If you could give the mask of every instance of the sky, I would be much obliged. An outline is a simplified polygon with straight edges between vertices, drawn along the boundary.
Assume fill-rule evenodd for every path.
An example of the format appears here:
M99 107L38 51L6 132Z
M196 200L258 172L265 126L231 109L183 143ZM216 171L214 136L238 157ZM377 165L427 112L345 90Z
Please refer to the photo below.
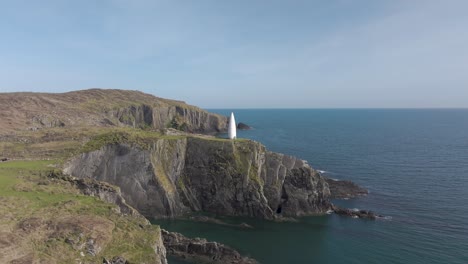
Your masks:
M62 92L91 88L108 88L138 90L161 97L181 100L205 108L415 108L468 107L468 0L329 0L325 1L303 0L211 0L83 0L79 1L45 0L14 1L0 0L0 92L32 91L41 92Z

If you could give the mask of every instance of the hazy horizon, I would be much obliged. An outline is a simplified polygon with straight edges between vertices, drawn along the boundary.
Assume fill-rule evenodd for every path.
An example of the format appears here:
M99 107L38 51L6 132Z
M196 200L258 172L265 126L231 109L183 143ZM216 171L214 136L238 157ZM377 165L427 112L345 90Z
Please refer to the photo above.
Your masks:
M0 92L64 92L92 87L104 87L142 91L164 98L180 100L207 109L402 109L468 108L468 103L468 17L466 13L468 2L460 0L396 1L347 0L321 1L240 1L231 2L211 1L184 2L172 1L91 1L69 2L48 0L39 2L13 1L2 3L0 11L0 33L4 41L0 42Z

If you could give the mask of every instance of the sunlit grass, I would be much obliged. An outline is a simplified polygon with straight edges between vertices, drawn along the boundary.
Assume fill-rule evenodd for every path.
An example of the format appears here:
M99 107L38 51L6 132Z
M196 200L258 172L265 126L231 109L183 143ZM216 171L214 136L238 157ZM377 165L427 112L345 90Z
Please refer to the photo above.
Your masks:
M117 213L117 206L100 200L96 197L82 195L73 185L66 181L47 177L48 173L53 170L56 162L47 160L33 160L31 161L9 161L0 163L0 232L17 232L18 226L23 220L35 219L44 225L34 232L22 233L21 242L24 251L31 250L33 254L43 262L66 263L75 263L77 258L83 261L93 263L102 262L103 257L111 258L118 255L123 256L133 263L152 262L156 256L153 247L159 238L159 227L146 225L146 221L143 217L125 216ZM78 217L85 218L91 225L95 221L99 222L106 221L111 224L111 231L105 234L110 237L100 253L95 256L86 255L82 257L78 251L65 242L66 237L58 236L53 231L56 220L63 224L70 225L73 230L78 228L73 226L73 219ZM84 232L84 239L91 236L86 229L78 232Z

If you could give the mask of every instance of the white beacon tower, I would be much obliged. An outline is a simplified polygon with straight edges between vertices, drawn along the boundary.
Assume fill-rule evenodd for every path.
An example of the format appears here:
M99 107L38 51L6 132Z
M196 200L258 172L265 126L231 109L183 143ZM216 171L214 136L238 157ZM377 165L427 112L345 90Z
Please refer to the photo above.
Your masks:
M229 139L235 139L236 137L236 124L233 112L232 111L230 117L229 121L228 132Z

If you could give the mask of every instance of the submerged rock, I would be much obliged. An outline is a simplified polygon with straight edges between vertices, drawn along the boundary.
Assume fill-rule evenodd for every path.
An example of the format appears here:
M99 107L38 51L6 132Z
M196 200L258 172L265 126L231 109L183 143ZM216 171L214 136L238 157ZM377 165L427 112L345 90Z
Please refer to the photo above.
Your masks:
M223 244L215 242L210 242L205 239L199 238L188 238L179 233L171 232L165 230L161 230L163 241L167 251L167 254L173 256L191 261L195 261L198 263L227 264L251 264L258 263L254 259L243 256L235 250Z
M189 221L190 220L198 222L212 223L214 224L226 226L244 228L253 228L253 226L243 222L239 224L234 224L228 223L218 219L212 217L204 216L193 216L189 217Z
M374 213L373 211L365 210L354 210L345 208L341 208L335 205L333 205L332 209L336 214L356 218L363 218L370 219L374 220L378 218L382 218L384 216Z

